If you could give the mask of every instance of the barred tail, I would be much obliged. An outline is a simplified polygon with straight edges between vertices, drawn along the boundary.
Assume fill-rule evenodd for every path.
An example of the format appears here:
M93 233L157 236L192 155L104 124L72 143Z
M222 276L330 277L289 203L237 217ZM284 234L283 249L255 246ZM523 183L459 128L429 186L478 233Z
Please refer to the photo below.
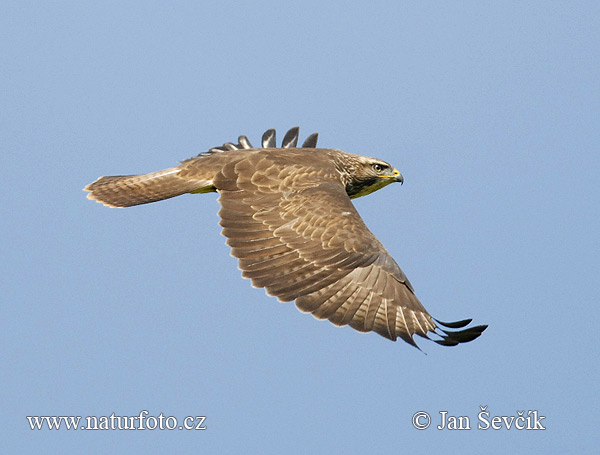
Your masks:
M103 176L83 189L90 192L87 197L110 207L126 207L153 202L177 196L207 187L209 192L210 182L200 182L196 180L189 180L179 177L180 167L175 167L159 171L140 175L118 176Z

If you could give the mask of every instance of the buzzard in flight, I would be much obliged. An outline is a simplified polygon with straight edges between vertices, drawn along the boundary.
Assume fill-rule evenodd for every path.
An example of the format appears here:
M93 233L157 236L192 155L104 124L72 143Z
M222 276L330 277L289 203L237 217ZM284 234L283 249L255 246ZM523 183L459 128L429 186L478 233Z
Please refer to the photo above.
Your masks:
M404 182L400 172L384 161L331 149L317 148L317 133L310 135L301 147L297 146L299 128L293 128L285 135L281 147L276 146L275 130L269 130L262 136L262 147L254 147L245 136L240 136L237 144L227 143L184 161L179 166L143 175L105 176L86 186L87 197L110 207L125 207L158 201L188 193L219 192L221 227L245 277L251 279L254 286L261 287L281 301L294 301L300 311L312 313L317 319L327 319L337 326L349 325L360 332L373 331L394 341L399 337L415 347L414 334L451 347L475 339L486 329L485 325L466 328L471 319L448 323L433 318L416 297L412 286L398 265L380 242L369 230L352 204L351 199L369 194L394 182Z

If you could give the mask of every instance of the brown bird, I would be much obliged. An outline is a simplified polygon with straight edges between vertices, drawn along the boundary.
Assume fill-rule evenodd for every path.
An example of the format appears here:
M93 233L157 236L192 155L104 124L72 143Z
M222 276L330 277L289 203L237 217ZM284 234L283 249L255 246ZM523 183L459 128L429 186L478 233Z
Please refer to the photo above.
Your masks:
M253 147L245 136L240 136L237 144L227 143L184 161L179 166L148 174L102 177L85 187L89 197L110 207L125 207L158 201L188 193L219 192L221 226L244 277L251 279L254 286L261 287L281 301L294 301L299 310L339 326L348 325L361 332L373 331L394 341L399 337L418 348L413 338L415 334L449 347L476 339L486 328L485 324L465 329L472 319L448 323L433 318L416 297L412 286L398 265L377 238L370 232L350 200L369 194L394 182L404 182L401 173L386 162L333 149L316 148L318 134L311 134L301 147L297 147L299 128L289 129L278 149L274 130L269 130L262 136L262 147Z

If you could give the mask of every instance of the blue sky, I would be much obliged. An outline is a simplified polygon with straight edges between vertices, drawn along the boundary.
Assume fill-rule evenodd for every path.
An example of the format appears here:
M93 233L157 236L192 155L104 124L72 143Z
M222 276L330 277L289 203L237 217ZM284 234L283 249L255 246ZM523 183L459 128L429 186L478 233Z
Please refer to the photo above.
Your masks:
M240 453L362 453L419 450L500 453L594 453L598 446L598 304L600 93L600 8L597 2L113 2L8 2L3 3L0 19L0 160L4 171L0 182L2 411L3 445L9 453ZM418 340L426 355L405 344L321 322L267 296L241 278L218 227L216 195L192 195L124 210L107 209L86 199L81 189L100 175L139 173L160 170L245 133L256 145L264 129L277 128L280 135L297 124L305 136L318 130L320 145L384 159L401 170L406 180L355 202L360 213L407 274L426 308L442 321L471 317L490 326L478 341L451 349ZM25 415L137 416L144 409L152 416L206 416L205 431L31 431ZM545 418L546 431L477 430L477 414L486 404L491 415L508 416L537 409ZM471 418L471 431L436 430L441 412ZM434 423L426 430L415 430L410 420L417 411L429 411Z

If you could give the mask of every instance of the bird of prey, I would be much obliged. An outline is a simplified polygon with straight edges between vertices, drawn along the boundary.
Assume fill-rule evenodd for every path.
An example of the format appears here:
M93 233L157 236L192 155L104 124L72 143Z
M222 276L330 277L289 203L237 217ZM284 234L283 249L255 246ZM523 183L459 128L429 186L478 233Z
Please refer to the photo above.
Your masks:
M244 277L250 278L254 287L261 287L281 301L294 301L299 310L341 326L348 325L361 332L373 331L393 341L399 338L418 348L413 338L415 334L445 346L452 346L475 339L486 329L485 325L466 328L471 319L448 323L433 318L416 297L411 283L380 241L370 232L350 200L367 195L394 182L404 183L401 173L385 161L332 149L317 148L317 133L310 135L301 146L297 146L299 127L287 131L281 146L277 148L275 130L269 130L262 136L262 147L254 147L245 136L239 136L237 145L229 142L182 162L179 166L142 175L105 176L86 186L87 197L110 207L126 207L153 202L189 193L219 192L221 226Z

